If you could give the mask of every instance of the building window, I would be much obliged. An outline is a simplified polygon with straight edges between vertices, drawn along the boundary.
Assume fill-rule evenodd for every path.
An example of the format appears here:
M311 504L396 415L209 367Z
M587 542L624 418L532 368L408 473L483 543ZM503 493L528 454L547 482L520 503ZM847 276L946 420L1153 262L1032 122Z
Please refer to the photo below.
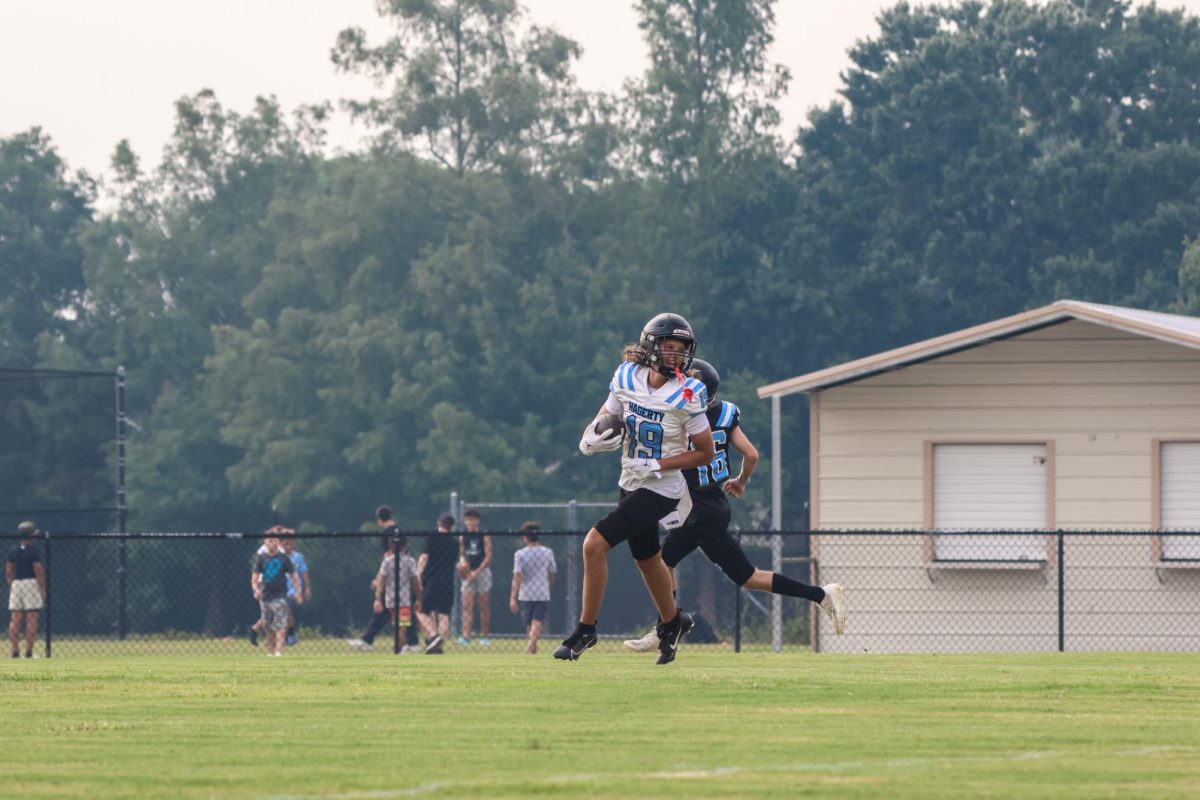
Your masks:
M932 444L931 485L932 526L935 531L1046 531L1051 525L1048 502L1051 448L1046 443L1034 444ZM1012 561L1044 561L1048 558L1045 533L985 535L973 534L934 533L932 558L937 561L1005 562Z
M1200 531L1200 442L1161 442L1159 450L1159 478L1160 528L1165 531L1178 530ZM1200 536L1173 536L1165 533L1161 538L1161 559L1166 560L1200 560Z

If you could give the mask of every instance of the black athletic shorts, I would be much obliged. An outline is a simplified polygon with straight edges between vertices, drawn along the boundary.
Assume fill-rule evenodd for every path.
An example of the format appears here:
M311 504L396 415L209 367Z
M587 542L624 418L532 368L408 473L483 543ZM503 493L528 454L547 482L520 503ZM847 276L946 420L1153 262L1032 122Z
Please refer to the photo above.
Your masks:
M692 493L693 508L685 524L667 534L662 545L663 559L667 566L674 568L697 547L737 585L741 586L749 580L755 570L738 542L728 531L731 514L729 502L723 490L717 489Z
M422 612L427 614L436 612L449 616L453 607L454 595L453 579L449 583L441 584L440 582L428 584L424 589L422 600Z
M639 561L651 558L660 551L658 531L659 521L677 507L680 500L666 497L646 488L640 488L631 492L622 489L617 508L595 524L596 528L613 549L622 542L628 540L631 554Z
M545 622L549 601L526 601L520 600L518 603L519 613L527 629L533 621Z

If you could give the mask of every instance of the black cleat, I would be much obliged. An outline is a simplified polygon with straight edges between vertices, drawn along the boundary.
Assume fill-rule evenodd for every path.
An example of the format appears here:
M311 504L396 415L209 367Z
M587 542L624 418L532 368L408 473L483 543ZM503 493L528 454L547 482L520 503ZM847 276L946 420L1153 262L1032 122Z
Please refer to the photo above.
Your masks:
M680 610L675 620L671 623L658 623L657 630L659 641L659 655L655 664L662 665L668 664L675 660L678 648L684 637L692 628L694 623L691 615Z
M248 629L248 638L250 643L254 646L258 646L258 638L257 631L252 627Z
M584 650L594 647L598 640L594 628L589 631L584 630L582 626L577 626L571 635L554 652L554 658L562 660L577 660Z
M435 634L432 638L428 639L424 651L425 654L443 654L443 638L439 635Z

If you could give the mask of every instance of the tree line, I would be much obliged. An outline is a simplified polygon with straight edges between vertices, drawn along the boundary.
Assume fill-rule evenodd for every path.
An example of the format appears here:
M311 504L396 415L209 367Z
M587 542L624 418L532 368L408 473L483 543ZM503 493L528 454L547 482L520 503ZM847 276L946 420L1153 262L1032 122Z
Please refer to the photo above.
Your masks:
M398 0L381 6L397 33L384 42L347 29L331 45L337 68L375 76L380 94L349 105L374 138L362 151L331 156L322 149L330 104L286 112L269 96L238 112L205 90L177 101L173 135L158 164L142 165L125 142L112 155L112 208L97 210L97 182L69 169L48 134L35 128L0 142L0 366L128 370L130 529L217 530L264 528L272 505L287 523L325 529L359 528L386 501L406 528L427 528L455 489L481 500L607 499L614 492L615 464L576 453L579 431L599 406L623 345L659 310L682 312L698 330L699 352L723 374L721 396L740 404L748 434L764 445L770 421L755 386L1065 298L1200 315L1200 21L1183 13L1116 0L998 0L929 7L901 3L880 14L877 32L854 43L838 95L785 139L776 133L789 75L766 57L776 37L772 0L637 0L649 66L618 94L586 93L575 82L576 42L527 18L517 0ZM108 393L61 381L6 381L0 401L0 482L8 507L107 505L111 502L112 436ZM785 402L785 525L804 524L806 412L801 402ZM770 482L757 481L738 506L741 525L762 524Z

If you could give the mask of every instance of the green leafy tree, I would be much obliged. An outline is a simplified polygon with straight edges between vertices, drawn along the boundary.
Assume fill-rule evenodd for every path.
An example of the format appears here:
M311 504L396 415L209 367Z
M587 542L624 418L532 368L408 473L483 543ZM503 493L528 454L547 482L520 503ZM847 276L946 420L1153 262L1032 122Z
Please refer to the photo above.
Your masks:
M0 368L40 367L95 370L97 365L74 359L61 342L88 308L88 295L82 267L83 253L77 238L91 220L94 187L86 175L71 175L48 136L36 128L0 141ZM0 489L6 507L77 508L111 505L111 482L103 477L109 459L103 445L111 441L111 384L96 379L52 380L5 371L0 373ZM95 522L84 517L42 517L42 525L59 528Z
M86 175L71 176L48 136L36 128L0 141L0 366L35 366L39 337L60 335L80 312L85 293L78 234L91 218L94 187Z
M397 35L376 46L369 45L362 28L342 31L331 57L342 70L364 72L382 83L394 78L391 95L350 104L357 115L375 124L381 132L381 143L390 148L407 141L421 141L420 150L461 176L519 159L539 166L546 161L550 147L578 129L587 129L594 148L596 107L576 89L570 68L581 52L576 43L551 29L533 25L523 35L518 31L523 12L516 0L384 0L378 4L380 13L396 22Z
M914 8L902 3L881 15L879 36L860 42L852 51L842 102L816 113L800 136L801 206L786 261L809 289L799 294L794 311L818 322L810 363L830 363L1065 297L1159 308L1172 302L1183 239L1200 225L1195 194L1200 167L1189 130L1196 97L1180 88L1200 78L1200 36L1194 19L1148 6L1131 13L1128 2L1063 2L1037 6L1019 1Z
M687 178L741 153L775 145L774 130L780 119L775 104L785 91L789 76L785 67L768 64L766 53L773 40L774 0L639 0L636 6L640 16L639 25L649 47L651 64L643 78L632 85L631 98L635 112L639 161L652 172Z

